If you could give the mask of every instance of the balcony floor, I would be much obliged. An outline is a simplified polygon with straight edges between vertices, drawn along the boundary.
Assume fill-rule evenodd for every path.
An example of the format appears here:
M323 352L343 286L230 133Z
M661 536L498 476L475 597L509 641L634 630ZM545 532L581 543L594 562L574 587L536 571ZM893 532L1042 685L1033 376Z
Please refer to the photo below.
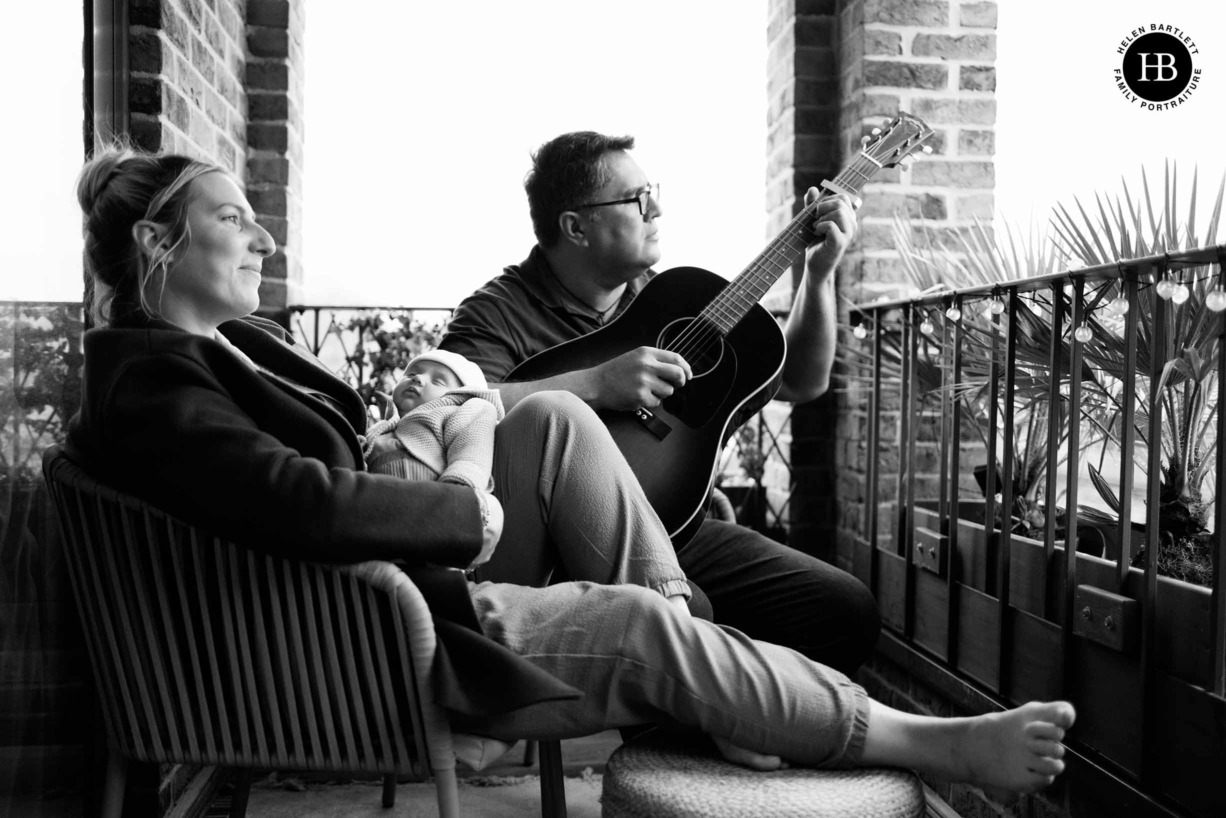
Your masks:
M247 813L248 818L395 818L400 815L427 818L438 815L435 788L431 782L403 783L397 787L395 807L391 810L381 809L381 782L326 783L278 778L253 783ZM541 808L538 769L522 767L523 743L517 745L497 764L479 773L460 771L459 796L461 814L478 818L538 818ZM614 731L562 742L567 808L569 818L598 818L600 814L601 775L608 757L621 742L620 734ZM206 818L228 816L228 798L222 797L207 811Z

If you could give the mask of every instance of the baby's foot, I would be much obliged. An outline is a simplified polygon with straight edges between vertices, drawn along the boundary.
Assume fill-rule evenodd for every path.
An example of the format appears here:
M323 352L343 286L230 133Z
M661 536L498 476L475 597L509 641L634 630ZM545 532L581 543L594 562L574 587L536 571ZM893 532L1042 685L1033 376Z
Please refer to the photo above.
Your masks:
M759 771L768 772L786 768L787 764L779 756L760 753L737 746L719 737L712 735L711 737L723 757L730 762Z
M965 781L981 787L999 798L1002 790L1012 793L1034 792L1051 784L1064 767L1062 741L1066 730L1075 721L1075 711L1069 702L1032 702L1006 712L989 714L970 720L962 741L955 747L955 763L965 771Z

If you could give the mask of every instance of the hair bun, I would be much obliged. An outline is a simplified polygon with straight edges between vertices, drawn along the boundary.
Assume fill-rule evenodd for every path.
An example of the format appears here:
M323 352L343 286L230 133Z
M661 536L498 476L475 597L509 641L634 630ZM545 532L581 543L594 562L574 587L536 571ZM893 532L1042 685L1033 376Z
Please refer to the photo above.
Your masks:
M88 215L93 211L94 207L123 164L134 155L130 149L115 147L98 151L84 166L78 178L77 193L78 202L84 213Z

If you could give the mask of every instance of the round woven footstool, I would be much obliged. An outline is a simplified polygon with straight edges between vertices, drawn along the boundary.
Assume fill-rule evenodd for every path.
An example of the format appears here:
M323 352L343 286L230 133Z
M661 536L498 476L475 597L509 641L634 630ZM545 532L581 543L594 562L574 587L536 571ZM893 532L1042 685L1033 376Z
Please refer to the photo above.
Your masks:
M602 818L834 818L920 818L925 810L922 786L917 776L910 771L886 768L866 768L850 770L822 770L794 768L768 773L758 772L724 761L709 740L653 735L624 744L611 755L603 775Z

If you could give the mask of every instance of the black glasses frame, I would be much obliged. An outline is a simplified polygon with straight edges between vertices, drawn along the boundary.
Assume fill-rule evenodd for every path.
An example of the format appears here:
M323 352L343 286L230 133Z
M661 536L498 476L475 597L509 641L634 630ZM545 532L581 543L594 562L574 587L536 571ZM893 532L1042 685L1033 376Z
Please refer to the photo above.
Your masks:
M659 202L660 192L660 185L656 183L649 185L633 197L616 200L580 205L575 209L577 210L636 202L641 216L647 217L651 198Z

